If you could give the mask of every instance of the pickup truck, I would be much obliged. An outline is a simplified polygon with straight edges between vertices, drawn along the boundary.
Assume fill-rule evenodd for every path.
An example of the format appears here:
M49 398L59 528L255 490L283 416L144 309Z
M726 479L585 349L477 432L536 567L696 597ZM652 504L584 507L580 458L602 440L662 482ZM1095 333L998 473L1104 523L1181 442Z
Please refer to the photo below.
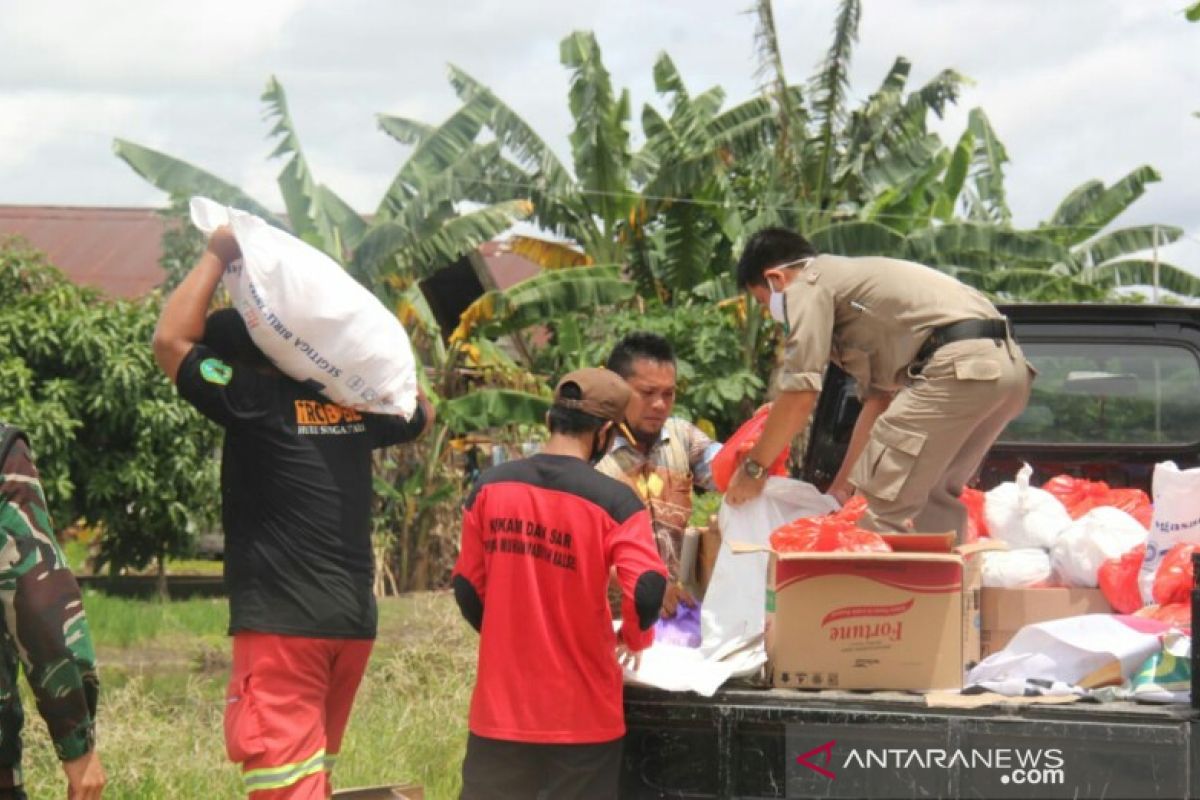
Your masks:
M622 770L622 798L902 798L917 797L1058 798L1200 798L1200 712L1188 706L1156 706L1123 702L1056 705L994 705L975 708L931 708L920 695L892 692L808 691L758 688L752 683L729 684L711 698L627 686L624 701L628 728ZM1147 305L1015 305L1004 308L1022 348L1039 373L1028 408L1005 431L982 466L976 485L985 490L1012 477L1022 461L1034 466L1036 483L1062 472L1148 490L1155 463L1171 459L1181 467L1200 466L1200 308ZM844 454L859 407L850 378L832 366L820 399L800 477L823 488L831 480Z

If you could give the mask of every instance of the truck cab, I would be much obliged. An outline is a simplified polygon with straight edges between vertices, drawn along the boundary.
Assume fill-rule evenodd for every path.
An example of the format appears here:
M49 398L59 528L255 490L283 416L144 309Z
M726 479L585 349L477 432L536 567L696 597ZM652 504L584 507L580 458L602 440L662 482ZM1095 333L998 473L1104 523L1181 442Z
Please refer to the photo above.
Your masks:
M1194 744L1199 716L1191 707L1109 703L929 708L921 696L894 692L803 691L728 684L713 697L626 687L627 732L622 778L622 798L957 797L1200 798L1200 749ZM975 485L985 490L1013 478L1023 461L1034 466L1034 484L1061 473L1149 490L1154 464L1170 459L1182 468L1200 466L1200 309L1183 306L1050 304L1002 307L1027 358L1039 372L1026 411L1009 425L982 465ZM831 365L817 407L800 477L824 489L840 467L860 408L853 380ZM877 768L839 775L832 763L852 747L871 752L956 753L988 759L1004 753L1055 753L1062 767L1013 773L952 760L948 767L888 762Z

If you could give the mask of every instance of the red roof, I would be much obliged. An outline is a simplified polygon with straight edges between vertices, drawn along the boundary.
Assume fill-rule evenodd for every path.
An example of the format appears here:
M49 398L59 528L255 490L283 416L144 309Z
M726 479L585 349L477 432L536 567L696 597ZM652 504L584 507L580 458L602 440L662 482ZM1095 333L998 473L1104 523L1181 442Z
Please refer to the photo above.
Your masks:
M0 234L18 234L48 255L50 262L62 270L73 282L98 288L110 296L125 298L142 296L162 283L165 273L159 265L165 222L158 210L150 208L128 208L0 205ZM541 268L523 257L504 250L500 242L486 242L479 249L499 289L504 289L536 274Z
M504 249L502 242L490 241L482 244L478 249L499 289L504 290L521 281L532 277L540 272L541 268L532 261Z
M0 234L18 234L47 254L50 262L59 268L75 283L96 287L113 297L130 298L143 295L164 281L164 272L159 264L165 222L155 209L52 206L0 206Z

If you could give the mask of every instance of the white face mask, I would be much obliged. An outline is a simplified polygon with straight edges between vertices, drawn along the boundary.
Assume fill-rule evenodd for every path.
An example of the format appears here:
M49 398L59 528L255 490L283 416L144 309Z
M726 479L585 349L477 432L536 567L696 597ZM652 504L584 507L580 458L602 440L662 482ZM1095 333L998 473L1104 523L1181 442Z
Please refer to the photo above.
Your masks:
M774 320L783 325L787 326L786 307L786 298L784 292L772 290L769 299L768 308L770 315Z
M788 322L786 312L786 300L784 291L780 290L776 290L772 288L770 294L768 305L768 309L771 317L786 328L788 327ZM812 256L778 265L774 268L798 267L806 264L812 260Z

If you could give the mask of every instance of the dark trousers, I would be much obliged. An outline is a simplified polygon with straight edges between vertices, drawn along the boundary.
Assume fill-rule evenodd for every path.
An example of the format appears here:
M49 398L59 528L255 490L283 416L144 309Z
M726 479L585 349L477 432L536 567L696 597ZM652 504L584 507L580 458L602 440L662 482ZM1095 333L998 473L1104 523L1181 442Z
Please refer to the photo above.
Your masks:
M616 800L618 793L623 739L594 744L541 744L490 739L473 734L469 735L462 771L462 800L516 800L542 798L553 800Z

